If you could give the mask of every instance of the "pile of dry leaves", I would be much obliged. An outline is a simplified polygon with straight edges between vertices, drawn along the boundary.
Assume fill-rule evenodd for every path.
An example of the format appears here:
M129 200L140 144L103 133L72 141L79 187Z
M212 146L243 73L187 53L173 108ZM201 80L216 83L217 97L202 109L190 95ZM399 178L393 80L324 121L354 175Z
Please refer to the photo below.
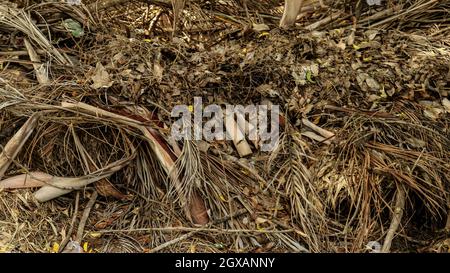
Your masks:
M433 0L382 1L382 5L354 4L350 1L324 1L327 7L314 3L305 7L296 27L288 32L276 28L282 10L280 1L189 1L181 8L175 0L105 1L47 1L28 1L0 4L0 252L365 252L369 251L398 252L445 252L449 251L450 207L450 45L449 2ZM204 104L279 106L280 137L276 149L270 152L261 151L259 142L245 138L242 124L251 123L243 116L225 120L227 131L234 141L175 140L171 134L173 108L178 105L193 105L195 97L201 97Z

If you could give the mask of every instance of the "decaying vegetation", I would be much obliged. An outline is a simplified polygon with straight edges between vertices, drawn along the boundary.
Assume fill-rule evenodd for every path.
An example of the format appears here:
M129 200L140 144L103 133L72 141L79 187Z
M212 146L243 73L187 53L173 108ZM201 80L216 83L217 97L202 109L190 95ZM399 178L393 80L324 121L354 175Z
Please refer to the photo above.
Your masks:
M231 0L227 1L121 0L82 1L81 5L69 4L77 1L30 1L1 2L0 7L0 240L0 252L159 252L448 252L450 248L450 100L450 2L435 0L382 1L382 6L370 6L364 1L325 1L326 8L314 2L305 7L295 29L284 31L277 28L282 10L280 1ZM221 104L275 104L280 106L280 141L275 152L263 152L249 140L243 154L232 141L175 141L170 135L172 107L182 104L192 105L194 97L202 97L203 102Z

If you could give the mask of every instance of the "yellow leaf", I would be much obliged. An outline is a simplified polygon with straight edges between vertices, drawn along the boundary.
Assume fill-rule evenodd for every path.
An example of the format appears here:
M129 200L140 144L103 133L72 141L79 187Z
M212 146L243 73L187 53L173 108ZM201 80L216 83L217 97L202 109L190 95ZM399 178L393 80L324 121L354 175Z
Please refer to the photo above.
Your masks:
M226 202L226 200L222 194L220 194L219 197L223 202Z
M152 39L143 39L144 42L148 42L148 43L152 42Z
M362 61L367 62L371 62L372 61L372 57L370 56L362 59L364 60Z
M192 112L194 111L194 109L193 105L189 105L188 108L189 111Z
M59 251L60 245L56 242L54 242L52 248L52 252L54 253L58 253Z
M360 48L358 45L354 44L353 43L353 47L355 50L359 50Z
M260 38L264 36L268 36L271 35L267 32L265 31L261 33L258 35L258 38Z
M83 248L84 252L88 252L88 242L86 242L83 244Z

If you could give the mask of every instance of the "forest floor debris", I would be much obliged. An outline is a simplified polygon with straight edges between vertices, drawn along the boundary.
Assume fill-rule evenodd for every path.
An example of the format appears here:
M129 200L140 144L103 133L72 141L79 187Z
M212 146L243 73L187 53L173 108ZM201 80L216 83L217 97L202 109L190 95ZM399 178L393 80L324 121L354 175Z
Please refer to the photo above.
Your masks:
M160 252L449 252L450 206L450 39L449 2L432 0L390 1L379 7L356 7L355 13L347 1L325 7L308 6L294 30L282 31L276 27L280 16L276 1L248 1L244 8L239 1L228 1L226 5L208 6L207 0L190 3L181 11L177 7L174 21L171 1L83 1L82 5L52 1L25 6L9 3L0 5L0 235L0 252ZM280 140L273 152L261 151L258 140L244 139L246 116L228 121L227 130L234 136L233 141L176 141L171 137L172 109L179 104L193 106L195 97L211 105L279 105Z

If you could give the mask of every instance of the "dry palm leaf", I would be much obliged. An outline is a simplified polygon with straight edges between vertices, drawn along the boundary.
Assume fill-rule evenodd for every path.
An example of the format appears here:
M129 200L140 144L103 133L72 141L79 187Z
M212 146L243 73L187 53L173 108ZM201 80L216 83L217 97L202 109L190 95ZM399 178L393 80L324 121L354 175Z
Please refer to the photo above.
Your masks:
M38 120L39 118L39 114L33 114L25 123L13 137L8 142L3 149L2 153L0 155L0 179L2 178L9 166L23 147L23 146L37 125Z

